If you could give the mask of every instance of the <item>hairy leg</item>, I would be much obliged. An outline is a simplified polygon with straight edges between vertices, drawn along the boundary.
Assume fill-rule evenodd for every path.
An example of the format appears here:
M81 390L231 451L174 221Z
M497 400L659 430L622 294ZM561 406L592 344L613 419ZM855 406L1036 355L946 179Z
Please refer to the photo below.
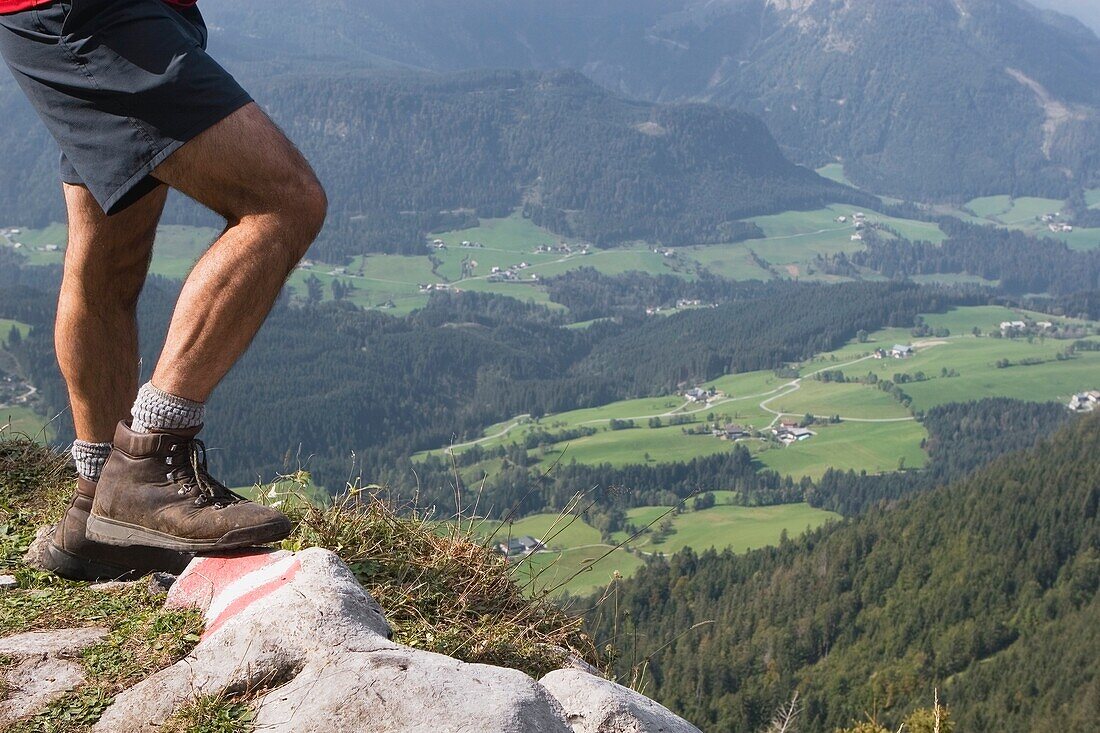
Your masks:
M157 225L164 205L167 189L163 185L115 216L107 217L85 187L64 184L69 226L69 235L55 328L55 350L68 388L77 438L91 442L111 442L117 422L127 417L138 388L138 352L136 306L148 270Z
M159 390L202 403L243 353L263 323L288 275L321 230L327 206L324 192L305 159L256 104L247 105L183 146L156 169L154 176L227 218L226 230L196 264L183 287L152 382Z

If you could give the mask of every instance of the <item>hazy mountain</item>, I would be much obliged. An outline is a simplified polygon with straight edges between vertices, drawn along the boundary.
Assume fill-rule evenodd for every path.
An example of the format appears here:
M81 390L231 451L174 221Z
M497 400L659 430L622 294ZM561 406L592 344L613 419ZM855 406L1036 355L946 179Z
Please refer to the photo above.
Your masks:
M1038 7L1051 9L1075 17L1090 27L1096 32L1100 33L1100 4L1092 0L1034 0Z
M218 43L241 70L297 67L345 68L349 65L404 65L441 70L482 67L577 68L604 85L634 97L658 101L707 100L760 114L795 161L814 164L843 159L853 180L879 191L914 197L942 197L997 192L1061 194L1100 175L1100 39L1079 22L1016 0L932 0L900 3L893 0L563 0L548 3L531 0L412 0L400 4L378 0L321 0L306 4L285 0L203 0Z

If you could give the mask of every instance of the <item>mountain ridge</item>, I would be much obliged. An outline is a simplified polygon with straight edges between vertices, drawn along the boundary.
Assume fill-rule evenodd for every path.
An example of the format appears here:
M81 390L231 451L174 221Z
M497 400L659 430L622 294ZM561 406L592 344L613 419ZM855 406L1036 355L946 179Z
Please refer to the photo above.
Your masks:
M357 3L329 0L291 28L287 19L304 17L285 0L259 14L251 1L206 0L210 15L224 19L217 40L245 68L270 48L357 65L408 65L440 71L479 67L576 68L619 94L654 101L706 101L759 114L794 161L813 166L842 159L854 181L871 190L904 197L934 199L1001 193L1064 195L1100 176L1095 150L1100 135L1100 40L1079 21L1017 0L943 0L899 5L883 0L776 2L745 0L626 3L622 0L544 4L487 0L456 5L438 0L416 0L398 7L372 0ZM1066 121L1044 150L1043 111L1031 90L1007 75L1011 67L1034 79L1070 110L1078 104L1085 118ZM240 41L241 31L257 37Z

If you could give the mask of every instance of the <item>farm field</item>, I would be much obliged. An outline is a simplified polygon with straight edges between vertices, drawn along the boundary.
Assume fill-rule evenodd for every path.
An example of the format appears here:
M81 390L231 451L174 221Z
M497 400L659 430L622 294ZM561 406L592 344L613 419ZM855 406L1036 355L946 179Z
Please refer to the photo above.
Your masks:
M719 504L706 510L689 510L676 515L670 515L675 531L659 544L653 543L649 534L639 537L633 544L645 552L673 553L688 547L701 551L709 548L724 549L728 547L736 552L743 552L776 543L784 530L795 537L809 528L815 528L827 521L839 519L839 515L812 507L804 503L760 507L750 507ZM650 524L669 511L671 507L644 507L628 510L628 519L638 527ZM614 538L621 542L628 537L625 533L617 533Z
M820 382L812 379L803 380L800 389L768 402L768 407L792 415L810 414L825 417L842 413L846 418L865 419L894 419L910 417L909 411L890 395L876 387L854 383L841 384ZM852 371L858 371L858 367L852 367Z
M720 504L700 511L687 509L676 515L668 507L643 507L627 510L628 520L640 528L658 521L667 514L675 530L661 543L653 544L651 533L642 534L629 544L634 553L603 543L599 532L581 519L553 514L538 514L516 521L504 528L498 523L482 522L471 530L482 541L495 531L493 541L529 535L545 543L548 549L528 556L516 564L513 572L520 583L530 583L533 591L567 592L574 595L586 594L608 584L617 573L627 577L643 564L642 555L657 552L670 554L686 547L697 550L730 548L738 552L776 544L785 530L791 537L839 517L833 513L798 504L763 507L746 507ZM611 538L617 546L629 540L627 532L618 532ZM725 498L722 492L716 492L716 500L720 502Z
M1041 221L1042 216L1061 211L1065 202L1059 200L1034 197L1013 197L1005 195L974 198L959 209L947 212L975 223L995 225L1018 229L1038 237L1046 237L1061 240L1073 249L1084 250L1100 248L1100 228L1076 228L1071 232L1051 232L1046 223ZM1086 200L1092 207L1096 206L1096 199L1100 197L1095 188L1086 194Z
M812 426L817 436L785 446L760 439L744 440L763 465L790 477L819 477L828 467L879 472L924 466L927 457L920 446L927 433L910 411L922 411L943 403L1001 396L1038 401L1067 401L1074 392L1100 387L1100 352L1081 352L1068 359L1057 358L1071 342L1049 338L994 338L1002 321L1026 318L1089 326L1095 335L1098 324L997 306L977 306L922 316L927 326L950 331L948 338L914 338L908 328L888 328L869 334L864 342L853 341L834 351L818 355L798 366L799 382L764 371L725 376L702 385L720 390L724 394L710 404L690 403L679 395L637 399L543 417L537 424L524 416L487 428L478 443L487 449L519 441L532 430L559 431L585 425L599 432L533 450L529 456L544 469L555 461L616 465L679 461L726 451L730 444L705 435L684 435L683 426L669 424L668 415L690 415L699 421L741 424L760 431L774 425L780 418L799 419L808 413L824 418L839 414L841 423ZM912 378L900 386L913 402L909 410L885 390L855 382L822 382L810 376L822 370L840 370L848 379L858 380L872 373L880 380L896 381L899 374ZM916 353L907 359L871 359L875 348L889 349L895 344L915 345ZM488 459L462 472L469 478L480 478L499 469L499 460ZM635 427L613 431L607 427L610 419L634 419ZM649 427L649 417L662 415L662 426ZM468 445L460 444L454 449L460 454ZM985 336L972 336L975 327Z
M777 276L835 280L843 278L823 277L813 271L812 262L817 255L851 254L864 248L862 242L850 239L857 230L851 216L857 209L849 205L834 204L813 211L793 211L750 219L766 234L764 238L728 244L719 244L682 248L683 255L694 260L717 275L738 280L754 279L767 280ZM888 226L908 238L940 242L946 237L936 224L892 217L867 209L867 222ZM770 266L769 270L753 257L753 252ZM837 217L848 217L848 222L838 222Z
M15 328L24 338L29 332L31 327L24 323L10 319L0 318L0 343L6 342L13 328Z
M819 168L814 172L823 177L848 186L856 187L846 176L842 163L830 163Z
M766 467L796 479L806 476L817 480L829 469L863 471L870 473L883 473L905 468L919 468L927 464L927 455L921 447L922 440L928 436L925 427L915 421L884 423L858 423L854 422L812 427L817 435L809 440L796 442L786 448L767 443L747 443L752 448L759 449L755 456Z

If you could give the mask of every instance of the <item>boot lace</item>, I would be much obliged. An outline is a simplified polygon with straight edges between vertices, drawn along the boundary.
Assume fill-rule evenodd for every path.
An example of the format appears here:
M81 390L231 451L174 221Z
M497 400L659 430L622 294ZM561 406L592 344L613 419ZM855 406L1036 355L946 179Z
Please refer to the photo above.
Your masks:
M208 470L205 444L196 438L169 445L169 455L166 460L168 466L176 466L167 476L169 480L179 484L181 488L176 492L181 496L194 495L194 505L201 507L211 504L216 511L231 505L247 501L246 498L235 493L211 476Z

